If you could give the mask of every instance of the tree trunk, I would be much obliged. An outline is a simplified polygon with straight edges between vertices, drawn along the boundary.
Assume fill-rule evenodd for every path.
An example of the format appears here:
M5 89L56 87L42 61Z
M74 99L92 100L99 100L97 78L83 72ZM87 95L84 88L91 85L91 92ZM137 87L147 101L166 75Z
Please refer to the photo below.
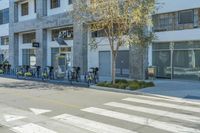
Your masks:
M115 84L116 76L116 54L112 52L112 84L114 85Z

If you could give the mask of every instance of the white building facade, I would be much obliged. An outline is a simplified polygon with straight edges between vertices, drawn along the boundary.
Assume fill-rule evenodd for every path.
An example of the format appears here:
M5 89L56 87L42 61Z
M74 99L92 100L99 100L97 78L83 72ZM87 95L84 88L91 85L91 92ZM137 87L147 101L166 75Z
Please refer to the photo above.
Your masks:
M68 13L73 9L73 5L72 0L8 0L0 0L0 11L9 7L10 15L10 24L0 24L1 31L0 33L0 37L3 38L9 35L9 60L13 67L21 66L25 65L34 66L34 65L43 67L47 66L51 66L55 67L58 63L57 56L65 56L66 65L64 69L74 66L79 66L82 70L82 74L87 71L91 67L98 67L100 71L100 76L105 77L111 77L111 53L109 43L100 32L91 33L90 30L83 25L76 24ZM157 77L164 78L177 78L198 79L200 68L200 0L158 0L159 6L158 10L153 17L154 25L153 30L156 34L156 38L148 50L147 66L156 66L157 72ZM130 74L133 68L129 62L133 61L131 51L129 47L124 46L120 48L116 64L116 73L118 77L130 77ZM100 43L96 49L92 49L88 44L92 38L96 38L97 40L101 40ZM64 40L66 45L60 45L56 39L61 32L65 32L66 36ZM8 50L8 45L0 45L0 51ZM36 48L33 44L39 44ZM8 58L8 56L4 54L4 58Z
M153 43L149 51L149 64L157 67L157 76L163 78L171 78L171 74L173 78L190 79L198 79L200 74L199 75L200 67L200 0L183 0L179 1L179 0L174 1L168 0L159 0L160 5L158 9L157 14L153 16L154 25L153 29L156 35L156 38Z
M2 62L6 60L8 60L9 56L9 50L8 52L9 46L9 1L7 0L1 0L0 3L0 62Z

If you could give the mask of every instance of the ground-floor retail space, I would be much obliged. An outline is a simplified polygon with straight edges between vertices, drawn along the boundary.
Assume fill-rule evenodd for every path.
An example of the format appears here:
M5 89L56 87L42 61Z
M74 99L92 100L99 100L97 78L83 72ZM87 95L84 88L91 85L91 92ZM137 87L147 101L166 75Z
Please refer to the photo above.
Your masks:
M156 67L157 72L156 76L160 78L170 78L191 79L199 79L200 77L200 41L185 41L181 42L161 42L153 43L152 47L153 51L153 58L152 65Z

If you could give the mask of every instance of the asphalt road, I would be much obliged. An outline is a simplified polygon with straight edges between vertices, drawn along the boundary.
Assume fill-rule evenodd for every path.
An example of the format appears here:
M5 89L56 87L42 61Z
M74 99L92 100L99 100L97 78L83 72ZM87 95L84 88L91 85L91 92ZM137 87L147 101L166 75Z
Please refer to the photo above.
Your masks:
M0 133L95 133L168 133L172 132L179 133L200 133L200 103L188 101L182 99L166 97L158 97L139 95L117 93L111 92L101 91L78 87L60 85L31 81L0 78Z

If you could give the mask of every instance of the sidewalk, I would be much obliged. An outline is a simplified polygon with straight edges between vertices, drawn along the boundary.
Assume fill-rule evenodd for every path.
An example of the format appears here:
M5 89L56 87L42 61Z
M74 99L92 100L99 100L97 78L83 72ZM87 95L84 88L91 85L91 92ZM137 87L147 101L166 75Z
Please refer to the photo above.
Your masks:
M154 82L156 86L155 87L147 88L140 90L136 91L146 93L155 94L167 96L170 96L183 98L196 100L200 100L200 81L196 81L180 80L156 80L152 81Z

